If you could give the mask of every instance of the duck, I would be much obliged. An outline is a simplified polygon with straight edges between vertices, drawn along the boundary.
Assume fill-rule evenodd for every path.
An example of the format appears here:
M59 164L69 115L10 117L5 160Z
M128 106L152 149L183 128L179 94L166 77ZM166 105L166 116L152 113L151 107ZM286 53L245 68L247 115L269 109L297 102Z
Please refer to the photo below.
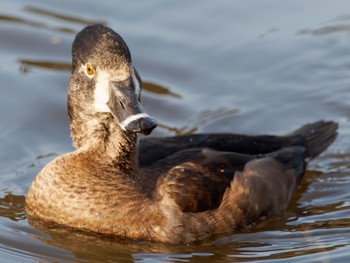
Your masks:
M142 80L133 65L129 48L121 36L105 25L94 24L85 27L76 36L72 45L72 71L68 87L68 112L71 134L75 150L57 157L43 167L32 183L26 196L25 209L30 220L91 233L135 240L179 244L199 243L239 231L266 216L271 216L284 211L294 191L302 179L308 162L326 150L336 138L338 125L334 122L322 120L307 124L285 135L244 135L231 133L193 134L164 137L148 137L138 138L139 134L148 135L156 128L157 122L144 108L141 103Z

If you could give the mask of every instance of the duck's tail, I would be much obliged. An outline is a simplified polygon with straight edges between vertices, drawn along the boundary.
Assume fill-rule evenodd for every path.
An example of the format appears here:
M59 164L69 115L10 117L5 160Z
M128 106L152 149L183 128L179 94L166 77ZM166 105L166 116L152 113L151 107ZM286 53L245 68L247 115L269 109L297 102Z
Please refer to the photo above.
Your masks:
M337 132L338 124L332 121L324 121L322 120L317 122L308 124L305 125L288 135L291 136L303 137L305 141L305 145L307 150L307 157L313 158L317 156L327 149L329 145L331 145L337 136Z

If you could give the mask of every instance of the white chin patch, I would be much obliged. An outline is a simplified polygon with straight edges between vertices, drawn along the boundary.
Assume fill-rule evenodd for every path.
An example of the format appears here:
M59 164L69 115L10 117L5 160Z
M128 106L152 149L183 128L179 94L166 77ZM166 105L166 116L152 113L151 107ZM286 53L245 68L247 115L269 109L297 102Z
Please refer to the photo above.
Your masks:
M107 104L109 100L109 87L110 83L108 74L104 72L99 72L96 79L96 84L94 92L94 101L93 105L96 111L99 112L110 112L110 110Z
M121 128L124 130L126 130L126 127L132 122L139 119L144 118L151 118L149 117L151 116L146 113L138 113L140 114L132 115L128 117L123 121L120 124Z

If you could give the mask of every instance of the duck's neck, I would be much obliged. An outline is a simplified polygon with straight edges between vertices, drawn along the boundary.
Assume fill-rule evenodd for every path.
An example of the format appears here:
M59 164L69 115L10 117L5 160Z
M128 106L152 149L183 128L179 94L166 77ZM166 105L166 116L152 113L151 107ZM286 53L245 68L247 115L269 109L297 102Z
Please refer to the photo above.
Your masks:
M136 173L138 165L137 150L137 138L136 134L125 132L127 131L122 130L111 114L105 113L100 113L99 116L90 116L84 121L71 121L71 132L74 144L78 149L80 151L88 152L98 162L112 166L118 170L127 171Z

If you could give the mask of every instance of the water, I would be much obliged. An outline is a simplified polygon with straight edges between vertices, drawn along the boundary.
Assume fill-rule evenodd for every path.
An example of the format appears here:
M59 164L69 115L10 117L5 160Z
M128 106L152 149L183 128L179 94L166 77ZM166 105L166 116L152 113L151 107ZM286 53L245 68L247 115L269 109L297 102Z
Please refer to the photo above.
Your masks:
M348 117L350 112L350 3L346 0L333 1L309 0L282 1L274 0L248 1L113 1L109 0L91 1L50 1L2 0L0 4L0 88L0 262L155 262L159 261L182 262L348 262L350 258L350 166L350 126ZM35 175L49 160L72 149L66 113L66 89L70 71L70 47L75 34L86 25L95 22L102 22L110 26L123 36L130 47L135 65L146 83L143 95L143 105L161 123L152 136L174 135L195 132L228 132L258 134L284 134L305 123L323 119L335 120L340 123L339 138L322 156L312 161L302 183L293 197L286 212L253 225L250 229L198 246L178 246L130 241L120 241L104 237L85 235L70 231L48 229L44 226L29 224L24 209L25 194Z

